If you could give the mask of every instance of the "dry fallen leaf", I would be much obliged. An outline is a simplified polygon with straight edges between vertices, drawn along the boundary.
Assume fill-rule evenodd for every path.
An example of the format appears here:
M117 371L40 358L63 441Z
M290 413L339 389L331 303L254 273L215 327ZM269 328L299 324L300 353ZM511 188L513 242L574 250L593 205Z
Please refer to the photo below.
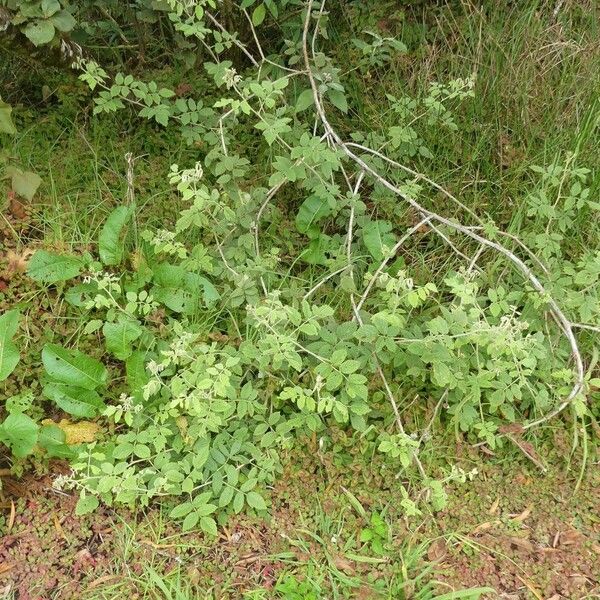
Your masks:
M120 578L122 576L116 575L104 575L93 581L87 585L88 589L92 589L97 587L110 581L116 580Z
M512 521L517 522L522 522L526 520L530 515L532 511L532 507L528 507L521 513L515 516L510 517Z
M47 419L41 422L45 425L55 425L62 429L66 437L66 444L71 445L83 443L89 443L94 441L101 427L97 423L86 421L82 421L75 423L73 423L66 419L62 419L60 422L56 423L50 419Z
M427 558L432 562L436 561L440 561L444 559L447 554L447 547L445 542L443 539L439 539L430 544L427 553Z
M20 254L12 250L8 250L6 256L7 265L5 272L5 277L15 273L22 273L26 272L29 260L34 253L34 251L30 249L25 249Z
M514 434L518 435L524 432L523 426L518 423L509 423L511 424L501 425L498 430L500 434Z
M585 537L579 531L573 529L560 533L559 542L561 546L573 545L583 541Z
M509 536L508 539L512 545L528 552L534 552L535 549L533 545L529 540L515 536Z
M10 212L15 219L22 220L26 218L27 214L23 203L19 197L13 190L8 191L9 204L9 208Z
M334 564L336 568L345 573L349 575L355 574L355 568L353 564L349 560L342 556L334 556Z
M495 521L485 522L478 525L473 531L474 535L476 533L480 533L487 530L500 523L500 521L496 520Z
M497 510L499 506L500 501L500 497L498 497L491 506L488 510L488 514L492 515L492 514L496 513Z
M14 502L11 499L11 504L9 520L7 524L7 531L10 532L14 524L16 515L16 511Z
M55 528L57 532L60 537L67 541L68 539L63 529L60 521L56 515L53 515L53 519Z
M518 575L516 575L519 580L524 584L535 597L538 600L543 600L543 598L539 591L536 589L532 583Z

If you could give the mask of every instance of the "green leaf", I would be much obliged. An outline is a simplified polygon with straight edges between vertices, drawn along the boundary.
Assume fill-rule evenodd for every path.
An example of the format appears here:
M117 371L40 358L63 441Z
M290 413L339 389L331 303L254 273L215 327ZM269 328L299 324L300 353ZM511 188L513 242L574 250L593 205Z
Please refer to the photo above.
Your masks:
M151 454L151 451L149 447L145 444L136 444L134 447L134 453L137 457L142 459L146 459L150 458ZM181 478L183 477L182 475Z
M60 4L58 0L42 0L41 4L41 8L43 16L47 18L53 15L61 9Z
M348 113L348 106L345 94L341 90L329 89L327 93L327 96L334 106L344 113Z
M318 221L331 213L331 209L326 199L323 198L316 195L312 195L304 200L299 209L295 221L298 232L306 234Z
M108 265L118 265L122 260L124 252L124 241L121 236L124 228L134 212L134 206L119 206L113 210L107 218L100 233L98 241L100 258L103 264Z
M252 22L254 26L258 26L264 21L266 14L266 9L264 4L259 4L254 10L252 14Z
M224 507L230 504L233 498L235 492L235 488L231 486L226 486L221 493L219 499L219 507L223 508Z
M217 525L213 518L207 516L203 516L200 520L200 528L205 532L215 537L218 535Z
M78 257L67 255L60 255L42 250L37 250L29 262L28 269L28 275L33 279L40 282L48 284L55 283L73 278L79 275L83 267L83 261Z
M132 343L142 335L143 329L136 320L123 320L115 323L105 323L103 327L107 351L111 353L120 360L125 360L132 354L133 350Z
M28 171L23 171L13 166L11 166L5 170L11 177L11 186L13 191L20 196L30 201L32 200L40 185L42 180L36 173Z
M12 338L15 334L18 328L19 314L18 310L11 310L4 313L0 318L0 381L5 380L12 372L18 363L20 356L16 345L12 342Z
M45 449L48 457L63 458L67 459L74 458L75 453L66 443L66 435L64 431L56 425L51 424L45 425L40 429L38 444Z
M0 98L0 133L6 133L10 135L15 135L17 131L12 120L11 114L12 112L12 107L6 103Z
M311 88L305 90L298 96L295 107L295 112L299 113L307 109L314 104L314 99L313 92Z
M72 14L68 10L63 9L57 13L52 16L50 20L57 30L64 32L68 32L72 30L76 26L76 21Z
M245 496L244 493L238 491L235 495L233 502L233 509L236 514L238 514L242 511L244 504L245 500Z
M82 493L76 505L75 510L75 514L78 516L86 515L94 511L99 505L99 501L96 496L86 495Z
M16 457L23 458L32 452L37 442L39 426L28 416L21 413L11 413L2 424L2 437L11 448L12 452Z
M36 46L47 44L53 39L55 32L55 26L48 20L42 19L38 19L27 24L24 30L24 33L29 40Z
M193 510L193 506L191 502L185 502L173 508L170 513L170 517L178 519L186 516Z
M254 491L246 493L246 500L249 506L257 510L267 510L267 505L263 497L258 493Z
M77 350L70 350L55 344L46 344L42 351L42 361L49 376L55 381L90 390L106 384L108 373L103 364L97 360Z
M195 273L188 272L180 266L166 263L160 263L153 268L153 280L156 285L152 289L153 298L173 311L191 315L200 308L200 298L208 307L220 298L220 294L211 282L206 278ZM202 289L202 296L198 293Z
M143 389L150 379L145 367L146 359L146 353L141 351L134 351L126 360L125 366L127 383L131 394L136 400L141 400L143 397Z
M43 392L45 396L56 403L59 408L71 415L82 418L92 418L102 411L106 406L96 391L61 383L48 383L43 388Z
M325 265L327 261L325 251L330 249L330 236L323 234L319 234L309 242L308 246L304 249L301 255L302 260L310 264L316 264Z
M134 447L132 443L128 442L123 442L125 443L120 443L116 445L112 453L113 458L119 460L123 460L127 458L133 454Z
M209 306L220 299L220 294L214 286L209 280L204 277L194 274L189 274L195 276L203 290L203 300L205 305Z
M186 516L183 522L182 527L183 531L188 531L192 529L196 526L198 522L200 517L196 512L192 512Z
M373 258L379 261L384 260L384 246L388 249L392 249L396 242L396 236L392 233L392 225L387 221L377 220L379 221L370 221L363 227L362 231L363 243Z

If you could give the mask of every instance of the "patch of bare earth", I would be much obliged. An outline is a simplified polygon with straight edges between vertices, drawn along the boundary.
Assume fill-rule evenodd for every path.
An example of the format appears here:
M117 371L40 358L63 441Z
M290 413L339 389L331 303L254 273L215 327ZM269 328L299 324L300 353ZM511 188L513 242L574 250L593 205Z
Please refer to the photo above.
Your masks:
M489 598L550 600L600 598L600 478L592 465L588 476L574 496L574 481L557 472L544 475L519 472L504 474L496 467L484 478L474 481L466 494L455 493L447 510L437 516L436 530L440 537L430 548L428 557L438 561L444 575L442 581L455 589L472 586L491 586L498 592Z

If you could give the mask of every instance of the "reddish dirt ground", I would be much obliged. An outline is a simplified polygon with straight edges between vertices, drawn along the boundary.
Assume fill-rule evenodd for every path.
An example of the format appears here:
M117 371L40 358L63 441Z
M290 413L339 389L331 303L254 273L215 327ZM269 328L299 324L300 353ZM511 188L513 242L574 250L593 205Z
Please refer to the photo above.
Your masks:
M218 542L209 544L198 534L181 535L175 524L164 524L159 539L153 536L152 524L159 512L116 514L106 507L84 517L74 517L75 497L53 490L50 476L19 480L3 476L0 552L0 595L17 600L76 599L92 598L106 586L116 586L117 597L140 598L135 578L142 575L145 563L164 574L183 565L186 578L199 590L211 589L209 598L239 598L241 589L272 588L283 567L269 556L285 548L280 534L300 527L299 511L306 493L283 483L273 494L273 520L269 523L245 517L233 518L221 532ZM600 478L596 464L592 465L577 494L573 496L574 482L556 470L544 476L511 466L506 473L498 465L487 465L473 482L452 489L448 507L433 520L427 519L416 531L422 540L432 540L427 557L438 565L439 592L474 586L491 586L498 591L488 598L550 600L600 598ZM342 495L333 492L340 486L330 478L322 500L323 510L335 516ZM124 551L126 522L136 524L126 560ZM409 532L400 519L393 528L399 540ZM319 475L306 472L295 480L309 482ZM361 573L365 565L356 565Z

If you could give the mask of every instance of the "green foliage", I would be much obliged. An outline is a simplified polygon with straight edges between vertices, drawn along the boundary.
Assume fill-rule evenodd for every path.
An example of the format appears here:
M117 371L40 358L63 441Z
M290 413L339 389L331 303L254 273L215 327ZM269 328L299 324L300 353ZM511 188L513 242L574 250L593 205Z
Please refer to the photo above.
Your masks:
M57 0L28 0L24 2L17 2L13 0L9 0L8 8L12 10L11 23L18 28L34 46L40 46L48 44L63 33L69 32L76 26L76 21L68 5Z
M239 32L228 33L209 18L218 6L210 0L190 4L169 0L164 10L174 31L191 45L187 49L205 48L204 69L212 87L202 97L83 57L74 56L80 79L95 93L93 113L101 119L132 112L158 131L174 131L200 154L196 164L172 166L167 178L184 207L176 221L127 236L128 225L137 217L135 204L117 206L108 216L97 237L97 257L60 254L39 248L29 262L28 275L44 288L53 285L81 324L80 337L98 350L96 356L48 342L42 350L44 396L73 417L102 419L110 434L78 450L73 476L64 483L82 492L76 511L83 515L102 503L146 506L165 497L185 530L199 529L212 536L228 514L249 510L263 515L269 508L267 489L282 472L281 456L300 438L314 436L325 443L333 429L346 430L373 452L384 454L389 471L410 472L426 447L429 428L420 435L399 425L395 402L409 396L434 401L441 419L461 437L498 449L503 443L502 426L530 421L556 408L574 381L567 364L572 350L550 332L545 313L549 302L511 273L478 272L475 261L460 266L445 257L438 269L426 269L409 253L397 258L392 251L416 217L403 202L391 198L381 182L369 181L361 191L355 166L315 124L315 93L348 138L399 161L432 159L434 146L424 140L459 131L459 108L474 97L475 77L430 83L421 95L405 89L382 93L394 122L374 129L348 117L362 105L333 59L317 48L327 43L327 14L315 31L311 79L307 78L298 41L304 15L295 2L242 1L257 36L286 10L285 31L292 31L280 53L250 59ZM587 181L590 173L569 156L565 163L534 169L540 180L526 200L527 216L534 220L525 240L547 263L548 288L582 321L597 326L600 254L591 252L570 263L561 255L567 232L576 226L576 212L598 210ZM369 41L353 40L361 76L386 68L406 47L396 39L368 31ZM68 24L57 1L35 3L19 25L34 44L47 43ZM420 515L425 501L436 511L445 506L444 484L467 476L452 470L441 480L419 473L426 499L418 503L404 486L398 502L407 518ZM389 176L407 197L432 205L423 178L365 151L359 160ZM40 435L37 424L19 411L4 429L3 439L18 458L31 453ZM387 532L381 515L373 515L360 538L376 556L386 553ZM15 316L5 317L0 372L7 378L15 365ZM287 579L280 584L292 594L312 594L296 582ZM501 232L491 221L477 229L496 240ZM10 111L2 104L0 125L10 134ZM439 253L435 242L424 241L423 248ZM450 228L439 225L445 242ZM34 194L30 177L26 197Z
M132 217L135 211L135 205L117 207L109 216L106 221L99 236L98 244L100 260L107 266L120 264L123 258L124 250L124 244L122 238L123 231L127 223Z
M5 380L14 370L20 359L19 352L16 345L12 340L18 329L19 313L15 309L4 313L0 318L0 381Z
M28 416L18 412L8 414L0 429L0 440L11 448L13 455L19 458L23 458L32 452L37 441L38 437L38 425Z
M28 265L28 275L36 281L48 284L56 283L70 279L79 275L84 266L82 261L78 258L71 255L60 255L43 250L38 250L34 255Z
M17 131L12 120L12 107L0 98L0 133L4 133L6 134L13 135L17 133Z

